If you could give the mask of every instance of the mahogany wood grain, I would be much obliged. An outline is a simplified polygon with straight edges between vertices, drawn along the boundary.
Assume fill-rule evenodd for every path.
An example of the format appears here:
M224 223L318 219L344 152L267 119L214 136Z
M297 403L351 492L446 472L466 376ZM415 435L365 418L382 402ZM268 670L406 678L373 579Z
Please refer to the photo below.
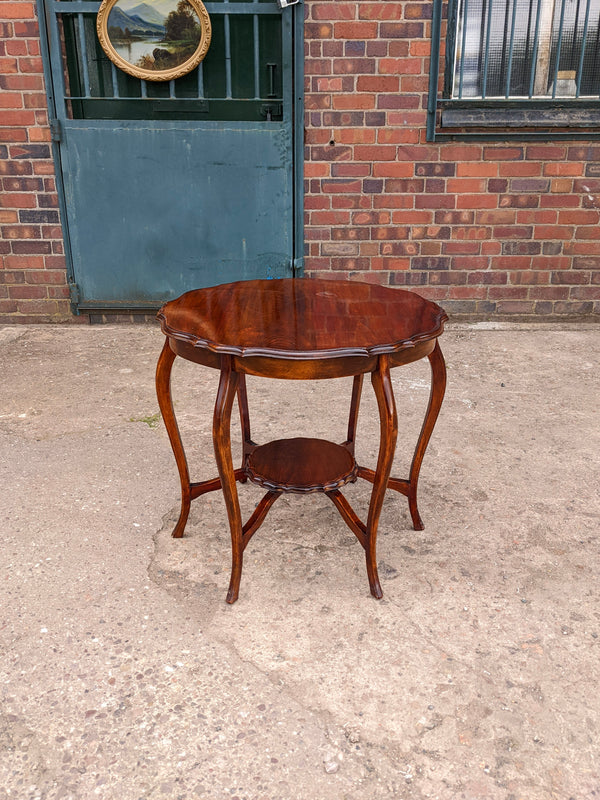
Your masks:
M246 381L246 375L243 373L239 373L238 394L238 400L242 437L242 469L243 475L239 480L244 484L247 480L247 475L245 469L246 458L256 445L251 438L250 419L249 414Z
M213 417L213 442L216 461L230 526L232 549L232 569L227 598L227 603L233 603L238 598L243 556L243 529L240 506L236 486L236 481L231 452L230 425L233 401L238 391L239 375L231 369L231 357L222 355L220 379Z
M421 341L430 341L442 333L446 314L440 307L414 293L366 283L322 280L280 279L240 282L191 291L166 304L158 313L163 332L170 337L192 344L195 348L242 357L263 356L288 360L312 360L377 355L411 349Z
M408 483L411 491L408 496L410 512L415 530L423 530L424 526L417 507L417 489L418 479L424 455L440 411L446 387L446 369L444 360L439 343L436 339L435 348L428 357L430 362L432 376L429 403L414 454L410 470Z
M175 358L175 354L167 337L158 361L156 375L156 389L159 408L162 415L176 462L180 478L181 488L181 506L180 515L172 536L176 538L182 537L189 513L191 500L191 488L189 472L187 461L174 411L170 389L170 380L172 368Z
M308 380L338 378L354 376L360 373L369 373L377 367L377 355L367 358L359 356L343 357L325 357L321 360L297 359L292 360L280 357L252 356L248 357L234 357L234 369L239 372L260 377L290 380Z
M193 500L200 496L209 492L221 489L222 486L220 478L215 478L213 479L190 483L190 499ZM246 469L237 469L234 474L237 481L242 483L247 481Z
M158 315L166 340L158 362L156 380L158 400L178 468L181 486L181 512L172 536L182 536L192 500L209 491L223 490L232 541L232 567L227 602L232 603L238 598L244 549L282 492L325 492L364 548L371 595L382 597L376 562L377 530L386 489L393 489L407 496L414 528L423 529L417 505L417 486L422 461L442 404L447 379L438 339L447 318L442 308L414 293L363 283L317 280L286 279L269 281L249 281L196 290L164 305ZM278 440L259 446L252 440L245 375L304 380L354 376L346 441L341 444L310 438ZM213 418L213 442L219 477L191 484L187 462L174 412L170 389L171 369L176 356L221 371ZM392 368L428 357L432 376L429 404L413 456L408 479L389 477L399 428L390 374ZM354 453L363 376L370 372L380 419L380 441L376 469L356 464ZM373 483L366 523L361 520L339 489L359 477ZM268 490L245 524L242 520L236 483L250 479ZM230 424L233 403L237 395L242 435L242 466L234 470L231 452Z
M388 480L388 484L387 488L393 489L407 497L409 496L410 490L409 480L407 480L390 477ZM365 479L373 484L376 477L376 473L374 470L363 467L359 467L358 472L358 477Z
M368 513L366 529L367 545L366 550L367 572L372 595L378 599L383 596L378 576L376 558L376 540L379 519L390 473L395 450L398 429L397 416L389 368L389 356L380 356L378 369L371 374L371 380L375 393L378 405L380 420L380 444L375 477L372 490Z
M246 465L248 476L251 481L271 490L304 494L308 493L331 491L357 479L357 466L353 456L346 447L326 440L299 437L282 440L275 440L255 448L249 456Z
M351 399L348 426L347 438L344 444L352 455L354 455L355 449L355 443L358 419L358 415L363 384L364 376L362 373L354 376Z

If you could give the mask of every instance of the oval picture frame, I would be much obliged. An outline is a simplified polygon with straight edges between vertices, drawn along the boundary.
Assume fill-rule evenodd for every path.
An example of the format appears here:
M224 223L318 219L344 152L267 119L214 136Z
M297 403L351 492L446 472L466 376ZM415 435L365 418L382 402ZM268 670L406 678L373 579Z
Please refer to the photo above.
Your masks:
M198 66L208 52L212 33L210 18L202 0L109 0L102 0L97 16L96 24L98 39L106 55L119 69L139 79L150 81L169 81L184 76ZM126 57L131 53L131 61ZM165 25L160 24L161 17Z

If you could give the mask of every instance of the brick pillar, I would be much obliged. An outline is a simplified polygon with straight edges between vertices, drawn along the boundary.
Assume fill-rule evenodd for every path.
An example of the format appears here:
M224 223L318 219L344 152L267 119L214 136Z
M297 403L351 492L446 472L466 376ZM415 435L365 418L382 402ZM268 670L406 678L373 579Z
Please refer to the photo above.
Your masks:
M42 60L40 56L40 37L35 4L24 0L4 1L0 2L0 177L1 181L0 206L0 323L58 321L72 319L69 302L62 234L59 216L54 167L52 158Z

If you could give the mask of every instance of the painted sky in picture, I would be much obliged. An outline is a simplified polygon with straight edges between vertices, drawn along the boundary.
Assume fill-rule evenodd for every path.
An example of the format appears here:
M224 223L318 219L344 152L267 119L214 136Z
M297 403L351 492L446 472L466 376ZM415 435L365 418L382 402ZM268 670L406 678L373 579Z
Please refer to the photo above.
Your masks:
M119 7L127 13L140 13L138 9L151 10L142 16L151 21L158 21L150 18L149 13L161 18L163 24L168 14L176 7L176 3L171 0L140 0L120 0Z

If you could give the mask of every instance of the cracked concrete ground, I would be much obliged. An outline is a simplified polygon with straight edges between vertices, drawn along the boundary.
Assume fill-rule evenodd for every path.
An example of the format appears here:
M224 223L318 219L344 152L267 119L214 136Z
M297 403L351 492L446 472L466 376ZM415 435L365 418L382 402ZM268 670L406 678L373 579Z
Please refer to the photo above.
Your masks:
M163 341L157 326L0 328L0 459L2 544L0 598L0 800L191 800L350 800L483 798L493 800L586 800L600 797L599 590L600 545L598 327L453 327L441 339L448 366L448 393L421 472L420 507L426 530L412 531L405 498L389 492L381 519L378 552L384 600L370 598L361 547L325 496L287 496L278 501L247 549L239 602L226 606L230 556L225 507L218 492L195 500L184 540L169 537L179 509L177 473L154 395L153 372ZM248 383L254 439L310 434L344 440L350 380L302 384L253 379ZM193 364L178 362L173 377L175 400L194 481L215 475L210 430L217 375ZM394 473L404 477L427 400L429 377L426 361L393 371L401 427ZM377 454L376 403L367 387L359 426L358 461L371 466ZM346 489L352 504L364 510L370 487L360 482ZM246 515L263 493L247 484L239 489Z

